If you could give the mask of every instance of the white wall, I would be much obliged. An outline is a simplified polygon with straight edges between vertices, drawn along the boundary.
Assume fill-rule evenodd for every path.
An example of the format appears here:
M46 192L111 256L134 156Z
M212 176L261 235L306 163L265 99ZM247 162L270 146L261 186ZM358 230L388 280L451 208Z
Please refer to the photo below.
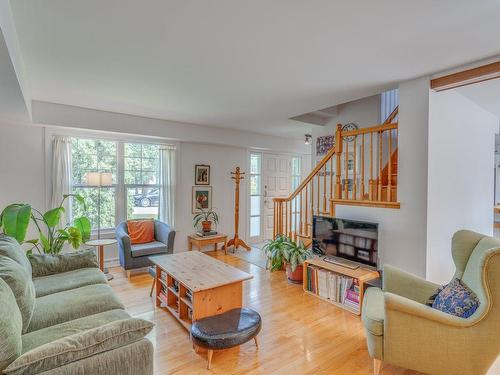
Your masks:
M25 125L13 124L0 121L0 210L10 203L21 202L28 202L43 209L45 206L45 200L44 143L44 133L42 128L29 125Z
M499 120L494 116L454 90L439 92L431 92L430 99L428 180L427 278L435 282L442 283L449 282L454 272L454 267L450 251L450 243L453 233L460 229L470 229L489 235L493 233L494 176L495 158L495 135L499 130Z
M427 154L429 81L427 77L416 79L399 84L400 96L398 154L399 159L398 174L398 199L401 203L400 210L392 209L340 206L336 206L336 217L360 220L379 223L379 254L382 265L387 263L425 278L426 266L427 186Z

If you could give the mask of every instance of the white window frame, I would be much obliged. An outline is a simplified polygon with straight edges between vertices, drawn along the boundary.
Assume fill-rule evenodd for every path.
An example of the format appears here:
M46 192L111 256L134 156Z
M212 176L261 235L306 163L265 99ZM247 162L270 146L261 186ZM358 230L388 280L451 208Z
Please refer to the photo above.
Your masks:
M263 224L264 226L263 213L264 206L263 199L263 191L262 186L263 182L262 173L262 159L263 157L262 152L250 151L248 154L248 169L249 173L248 188L248 234L249 242L254 243L261 242L263 238ZM251 217L259 217L260 221L259 236L251 236ZM259 215L252 215L251 208L251 200L252 196L260 196L260 202ZM260 176L260 183L259 190L260 194L251 194L251 185L250 181L252 176ZM260 169L259 173L251 173L251 159L252 155L258 155L260 159Z

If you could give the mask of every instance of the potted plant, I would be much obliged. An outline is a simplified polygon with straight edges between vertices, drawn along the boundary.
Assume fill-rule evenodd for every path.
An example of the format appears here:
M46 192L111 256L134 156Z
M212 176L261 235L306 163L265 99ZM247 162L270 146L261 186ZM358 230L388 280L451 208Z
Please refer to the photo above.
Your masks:
M0 227L6 235L13 237L20 243L28 243L33 246L28 252L28 256L35 247L39 253L56 254L60 252L67 241L74 249L78 249L82 243L84 243L90 239L91 231L91 227L90 220L84 216L74 219L72 223L61 225L61 218L65 210L63 206L68 197L72 197L86 209L86 205L82 196L74 194L64 195L59 206L43 213L33 208L29 204L21 203L12 204L6 207L2 212L0 216ZM25 240L25 238L30 221L35 225L39 238L29 240Z
M306 248L302 241L297 244L295 241L290 240L288 247L285 253L286 267L286 271L287 277L290 282L297 283L302 283L303 279L303 262L308 258L312 257L312 251Z
M306 259L312 256L311 251L306 248L302 242L298 244L290 238L284 235L277 235L275 239L270 241L263 247L263 251L266 253L268 260L268 266L271 271L274 271L286 269L287 278L290 282L297 283L302 283L303 277L303 269L302 265L305 260Z
M219 220L218 215L213 209L204 210L202 209L200 213L196 214L193 218L193 225L196 229L200 223L201 222L203 232L210 232L212 229L212 223L218 224Z

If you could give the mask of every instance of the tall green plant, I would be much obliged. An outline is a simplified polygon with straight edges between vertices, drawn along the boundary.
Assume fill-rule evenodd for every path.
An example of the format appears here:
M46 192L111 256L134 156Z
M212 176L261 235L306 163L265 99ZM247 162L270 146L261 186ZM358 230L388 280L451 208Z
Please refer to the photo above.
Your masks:
M272 240L268 241L262 249L267 255L269 268L272 271L282 270L286 263L290 264L293 273L295 271L296 267L304 262L308 258L312 257L312 252L304 246L302 242L297 243L285 235L279 234Z
M68 198L72 197L86 210L87 207L83 197L77 194L68 194L63 196L61 202L58 206L43 213L27 204L13 204L6 207L3 211L0 217L1 227L4 233L15 238L21 243L29 243L33 245L31 251L36 248L40 253L55 254L60 253L65 243L68 243L75 249L79 248L81 244L89 240L91 233L91 224L89 219L84 216L74 219L72 223L61 225L61 219L65 211L64 204ZM38 233L38 238L29 240L25 240L26 233L29 226L30 218Z

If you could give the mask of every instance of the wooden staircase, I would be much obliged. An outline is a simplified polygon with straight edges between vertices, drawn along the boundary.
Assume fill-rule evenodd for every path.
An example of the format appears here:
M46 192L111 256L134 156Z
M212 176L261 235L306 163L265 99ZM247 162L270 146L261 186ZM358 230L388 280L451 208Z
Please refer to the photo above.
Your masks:
M398 167L398 150L397 146L398 130L398 106L383 124L351 131L343 131L338 123L335 135L335 144L289 197L274 198L274 235L284 234L296 240L302 240L306 245L311 242L312 230L312 219L313 215L335 216L335 205L350 205L372 207L380 207L397 209L401 206L397 199Z

